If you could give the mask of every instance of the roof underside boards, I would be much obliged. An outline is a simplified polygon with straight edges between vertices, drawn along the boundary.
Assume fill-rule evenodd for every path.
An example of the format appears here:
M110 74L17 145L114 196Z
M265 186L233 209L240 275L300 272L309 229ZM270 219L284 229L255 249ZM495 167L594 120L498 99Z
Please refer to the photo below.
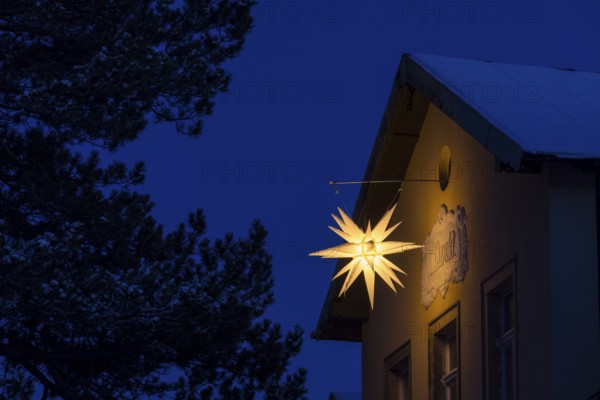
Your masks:
M500 161L519 171L523 161L551 159L580 160L593 160L596 165L600 157L600 74L595 73L459 59L425 54L405 55L402 58L371 154L364 180L396 180L404 178L429 105L433 103L491 152ZM362 323L370 317L365 285L360 283L351 287L344 297L338 297L342 279L337 279L330 284L313 338L317 339L355 341L361 341ZM366 216L376 221L386 209L381 199L390 199L398 188L393 185L363 184L353 211L353 219L364 226ZM336 273L346 262L339 262L336 268Z
M402 63L406 70L405 82L421 91L499 158L515 167L519 164L519 156L525 154L570 159L600 159L600 73L553 69L550 68L459 59L432 55L417 54L403 57ZM479 117L488 122L476 126L468 121Z
M421 94L404 86L396 79L389 98L364 177L368 180L375 176L381 179L392 180L404 179L413 150L419 137L419 133L426 114L429 103ZM362 322L368 319L370 306L363 278L359 277L342 298L339 294L344 278L334 279L329 286L316 330L311 335L314 339L353 341L361 341L362 333ZM366 217L374 221L378 220L386 210L386 206L398 191L400 184L387 184L383 185L371 184L362 184L352 216L360 226L366 226ZM336 265L336 273L349 261L345 258ZM376 199L388 199L386 205Z

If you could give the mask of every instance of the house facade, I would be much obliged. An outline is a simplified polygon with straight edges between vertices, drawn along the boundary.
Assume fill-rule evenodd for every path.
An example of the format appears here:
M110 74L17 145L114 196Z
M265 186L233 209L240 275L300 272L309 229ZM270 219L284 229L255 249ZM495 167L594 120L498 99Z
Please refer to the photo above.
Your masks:
M376 283L374 309L370 307L363 278L340 298L341 278L332 281L313 337L322 340L360 341L362 345L362 398L366 400L489 399L590 399L600 390L600 329L598 247L600 139L600 74L455 59L428 55L406 55L402 58L364 179L385 182L364 184L352 215L360 227L379 219L392 204L397 204L390 225L403 220L389 240L423 243L424 248L386 257L407 272L400 277L405 287L394 293L380 279Z

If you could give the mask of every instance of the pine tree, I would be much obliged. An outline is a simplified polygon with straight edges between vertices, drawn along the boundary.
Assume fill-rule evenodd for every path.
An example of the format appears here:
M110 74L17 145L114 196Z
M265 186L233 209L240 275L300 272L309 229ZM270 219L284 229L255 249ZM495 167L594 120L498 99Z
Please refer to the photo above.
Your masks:
M138 399L142 398L211 399L251 399L260 391L267 400L304 399L306 370L287 373L289 359L300 351L302 329L285 332L262 315L274 300L270 255L264 250L266 230L256 221L245 238L226 237L212 241L204 238L205 224L201 210L190 213L187 221L168 234L152 216L152 199L135 191L144 180L143 163L130 167L118 161L102 167L98 151L83 155L76 151L78 144L86 143L112 151L136 139L149 122L172 122L180 133L196 136L202 131L202 118L211 113L215 94L226 89L230 77L221 64L238 54L252 25L251 1L188 0L183 4L162 0L51 1L7 0L0 3L0 272L0 399L30 399L35 385L42 388L42 399Z

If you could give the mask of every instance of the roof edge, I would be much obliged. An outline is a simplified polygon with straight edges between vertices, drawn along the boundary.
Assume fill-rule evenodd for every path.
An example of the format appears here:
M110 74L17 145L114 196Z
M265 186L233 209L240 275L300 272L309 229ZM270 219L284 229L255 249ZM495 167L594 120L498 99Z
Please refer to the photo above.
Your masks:
M463 129L502 162L507 164L515 170L519 170L524 153L522 147L492 123L476 109L434 76L427 66L420 63L408 54L403 54L399 72L403 74L400 80L422 93L425 97L453 120Z

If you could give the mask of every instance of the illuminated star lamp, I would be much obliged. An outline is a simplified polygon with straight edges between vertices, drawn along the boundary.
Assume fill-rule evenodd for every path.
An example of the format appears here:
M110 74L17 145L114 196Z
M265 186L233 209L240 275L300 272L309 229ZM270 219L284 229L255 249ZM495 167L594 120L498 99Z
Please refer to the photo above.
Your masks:
M335 279L346 273L348 273L338 296L343 295L355 281L362 271L367 287L371 308L373 309L374 301L375 273L396 293L394 282L404 288L394 271L407 275L404 271L384 257L387 255L404 252L409 250L424 247L415 243L391 241L384 240L400 225L401 221L388 229L387 227L396 206L388 210L372 230L370 220L365 231L358 227L351 218L338 208L342 219L332 214L340 229L329 226L330 229L344 239L348 243L308 254L312 256L319 256L323 258L353 258L332 278Z

